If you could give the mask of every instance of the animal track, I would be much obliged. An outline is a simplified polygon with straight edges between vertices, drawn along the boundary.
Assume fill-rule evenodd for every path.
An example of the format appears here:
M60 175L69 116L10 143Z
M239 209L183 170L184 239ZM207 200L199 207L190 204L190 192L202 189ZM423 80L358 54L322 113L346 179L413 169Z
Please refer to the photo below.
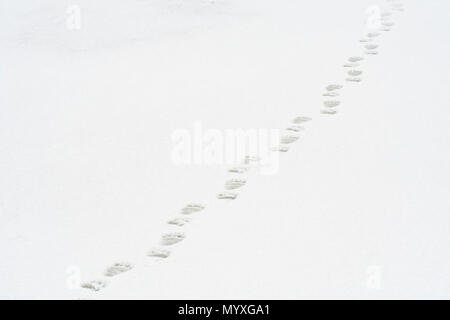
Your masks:
M88 289L96 292L101 290L105 288L107 286L108 282L104 280L95 280L87 282L86 282L82 284L81 285L82 288Z
M239 188L245 185L246 183L246 181L245 180L237 179L230 179L232 180L228 180L225 184L225 189L230 190L234 190Z
M161 242L162 245L172 245L177 243L180 242L186 238L186 237L185 233L181 232L170 232L162 235Z
M334 108L340 105L340 102L339 101L331 100L330 101L326 101L324 102L324 106L328 108Z
M104 275L108 277L112 277L128 271L132 269L133 267L133 265L129 263L123 262L118 262L120 263L116 263L109 267L107 269L104 274Z
M308 117L304 117L300 116L295 118L292 120L293 123L298 124L304 123L312 120L312 119Z
M167 258L169 257L171 253L170 250L162 248L154 248L148 252L147 256L152 257L163 258Z
M204 206L200 204L193 203L185 206L181 211L181 213L186 214L190 214L195 213L201 211L205 209L205 206Z
M337 92L326 92L328 93L324 93L323 96L330 97L335 97L339 96L339 93Z
M178 218L174 218L168 221L168 224L180 226L180 227L185 225L186 224L191 222L191 219L187 217L176 217Z
M292 135L285 135L287 136L282 136L280 139L280 143L285 144L290 144L298 140L299 138L298 136Z
M238 195L236 193L230 192L226 192L222 193L219 193L217 196L218 199L225 200L234 200L236 199Z

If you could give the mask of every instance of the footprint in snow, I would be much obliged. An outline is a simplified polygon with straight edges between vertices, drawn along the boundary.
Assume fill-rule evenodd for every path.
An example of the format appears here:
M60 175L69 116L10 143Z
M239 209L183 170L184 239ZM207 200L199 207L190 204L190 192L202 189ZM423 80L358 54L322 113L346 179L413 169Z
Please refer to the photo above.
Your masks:
M147 254L147 256L151 257L160 258L167 258L169 257L171 253L170 250L162 248L153 248L155 249L151 249Z
M362 78L358 77L350 77L346 78L346 81L351 82L361 82L362 80Z
M368 50L373 50L378 48L379 46L375 44L369 44L365 45L365 48Z
M186 225L186 224L191 222L191 219L187 217L176 217L178 218L174 218L168 221L167 223L172 225L181 226L179 227Z
M325 93L321 96L330 97L335 97L339 96L339 93L337 92L327 92Z
M337 110L329 109L325 109L321 110L321 113L324 114L333 115L337 113Z
M335 100L329 100L331 101L326 101L324 102L324 106L328 108L334 108L340 105L340 102Z
M363 71L357 70L350 70L349 72L348 70L348 75L352 76L354 77L359 76L363 74Z
M363 61L364 59L363 57L355 56L348 58L348 61L352 63Z
M118 263L114 263L112 266L108 267L104 274L104 275L108 277L112 277L131 270L133 267L133 265L129 263L124 262L120 262Z
M161 240L161 244L166 246L175 244L185 239L186 237L185 233L181 232L170 232L162 235Z
M231 173L236 173L240 174L244 173L248 171L248 168L244 166L238 166L231 168L227 171Z
M299 138L298 136L294 135L285 135L287 136L282 136L280 139L280 143L283 144L290 144L298 140Z
M331 84L327 86L324 88L328 91L322 95L324 96L333 97L339 96L339 92L336 92L339 90L343 88L343 86L338 84Z
M300 116L295 118L291 121L294 122L292 123L299 124L311 121L312 119L309 117L304 117Z
M245 185L246 183L246 181L241 179L232 179L227 181L226 181L225 185L225 189L228 190L234 190L239 188Z
M218 199L225 200L235 200L237 198L238 194L231 192L222 192L224 193L219 193L217 196Z
M327 86L324 88L328 91L334 91L339 90L343 88L343 85L337 84L331 84Z
M379 52L375 50L367 50L365 53L368 55L378 55Z
M104 280L95 280L87 282L86 282L82 284L81 285L82 288L88 289L96 292L101 290L105 288L107 286L108 282Z
M286 128L287 131L298 132L302 131L305 129L301 126L297 125L293 125Z
M349 63L342 65L346 68L353 68L358 67L361 65L358 63Z
M187 205L181 210L182 215L183 214L190 214L195 213L201 211L205 209L205 206L196 203L192 203Z
M374 38L380 36L380 33L376 32L371 32L366 35L370 38Z
M395 23L388 21L384 22L381 24L385 27L389 27L387 28L394 26L395 24Z

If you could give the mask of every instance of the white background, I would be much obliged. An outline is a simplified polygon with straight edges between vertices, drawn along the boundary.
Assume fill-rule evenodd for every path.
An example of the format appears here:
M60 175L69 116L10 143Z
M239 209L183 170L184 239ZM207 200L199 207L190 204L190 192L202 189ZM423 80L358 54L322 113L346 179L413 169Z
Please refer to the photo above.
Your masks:
M380 54L365 60L362 84L346 84L343 65L349 56L363 54L362 45L358 41L366 31L366 9L373 4L387 7L388 2L359 0L331 1L256 0L92 1L0 1L0 30L0 298L250 298L449 298L450 258L449 254L450 170L450 57L448 1L404 0L406 11L394 15L394 29L377 39ZM229 176L223 166L176 166L171 159L171 134L178 128L191 129L195 121L201 121L205 128L284 128L294 116L312 116L301 139L281 159L279 173L267 177L250 172L247 184L235 202L220 202L214 198ZM206 203L207 209L196 215L186 230L187 239L175 247L170 258L159 262L145 256L167 229L165 222L189 202ZM105 268L117 261L131 261L135 269L111 280L106 290L96 293L68 287L68 268L76 267L84 281L101 278ZM333 82L345 83L337 116L320 115L323 87ZM81 8L81 30L67 30L67 6L76 4ZM367 285L373 270L380 271L378 289Z

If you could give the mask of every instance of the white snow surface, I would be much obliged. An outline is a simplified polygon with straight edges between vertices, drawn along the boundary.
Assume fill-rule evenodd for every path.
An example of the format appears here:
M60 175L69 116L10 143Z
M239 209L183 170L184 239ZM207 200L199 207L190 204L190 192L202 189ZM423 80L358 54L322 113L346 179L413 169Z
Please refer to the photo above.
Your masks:
M373 40L379 46L377 55L365 55L361 38L371 30L366 27L367 7L390 8L391 2L383 0L302 1L284 0L78 0L0 1L0 299L177 299L450 298L450 25L448 0L403 0L405 12L393 12L394 27ZM176 165L170 157L174 146L171 136L178 127L191 130L199 120L205 129L254 128L286 128L295 116L312 117L288 152L280 154L280 167L275 175L263 175L250 170L236 200L217 200L226 180L242 177L227 174L228 166ZM163 233L183 232L187 238L172 247L168 258L148 257L147 253L158 244ZM189 216L193 220L182 227L167 224L188 203L204 203L205 209ZM363 56L361 83L346 82L347 72L343 67L349 56ZM81 9L81 29L72 31L66 27L67 9L74 4ZM77 286L78 275L81 282L106 279L108 285L97 293ZM132 269L113 277L104 277L105 270L117 263L129 263ZM330 83L344 84L339 97L327 99L321 95ZM337 115L319 113L325 100L340 100Z

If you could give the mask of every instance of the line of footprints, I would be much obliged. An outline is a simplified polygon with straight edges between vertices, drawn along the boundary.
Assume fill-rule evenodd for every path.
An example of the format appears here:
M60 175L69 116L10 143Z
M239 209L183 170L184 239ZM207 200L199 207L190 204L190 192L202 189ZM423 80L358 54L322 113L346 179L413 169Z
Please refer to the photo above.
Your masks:
M161 237L159 246L153 248L147 254L148 257L154 259L167 259L171 254L171 249L178 243L182 241L186 238L186 233L182 231L184 226L192 221L192 216L199 212L205 210L205 205L198 203L190 203L181 209L179 215L171 219L166 223L180 229L179 231L165 232ZM247 185L247 180L243 176L251 169L252 165L257 164L261 159L256 156L246 156L241 164L228 169L228 173L235 176L224 183L224 191L217 194L217 199L222 200L236 200L238 196L237 190ZM285 135L281 136L279 145L272 150L274 152L288 152L291 144L300 139L299 133L304 130L304 124L312 120L310 117L298 116L292 120L290 124L285 128ZM94 291L100 291L108 285L108 279L129 271L133 269L134 264L129 262L117 262L106 268L103 274L104 278L82 283L80 287ZM381 27L379 31L369 32L366 37L359 41L366 44L364 46L366 55L374 55L378 54L378 45L372 41L382 34L380 32L389 32L394 25L391 19L392 13L386 11L381 14ZM331 84L326 87L326 91L323 95L331 100L324 100L324 107L321 111L322 114L336 114L341 101L330 99L333 98L338 97L343 86L339 84ZM348 76L345 81L352 82L361 82L363 71L358 69L364 59L363 57L355 56L349 58L347 63L344 66ZM392 5L393 11L403 11L404 9L402 4L395 0L388 0Z
M382 32L389 32L395 24L392 20L393 13L390 11L385 11L380 13L379 23L380 27L376 30L367 33L366 36L359 40L363 45L365 54L370 56L378 55L378 51L379 45L375 41L378 37L382 35ZM335 99L340 96L340 90L344 86L341 84L331 84L325 87L326 92L322 95L328 99L323 102L323 107L320 112L326 115L335 115L338 111L337 107L341 104L341 101ZM358 83L362 81L363 70L360 68L362 63L365 59L361 56L353 56L347 59L349 60L343 65L347 76L345 80L350 83ZM403 4L396 0L388 0L391 4L392 11L404 12Z
M168 220L167 224L180 229L179 231L174 231L162 233L159 246L152 248L147 254L148 257L154 259L167 259L171 254L171 249L178 243L182 241L186 238L186 233L182 231L184 226L192 221L192 216L206 209L205 205L198 203L190 203L181 209L178 216ZM246 156L239 165L231 167L227 171L233 177L225 181L224 186L224 191L217 194L217 200L236 200L238 196L237 190L247 185L247 181L244 176L252 167L260 162L261 158L257 156ZM280 137L279 145L271 150L271 152L288 152L291 144L299 140L299 132L306 129L302 126L313 119L305 116L296 116L285 129L285 134ZM129 271L133 269L134 264L127 262L116 262L107 268L104 272L104 279L99 279L87 282L81 284L81 287L87 289L94 291L100 291L108 285L108 279Z

